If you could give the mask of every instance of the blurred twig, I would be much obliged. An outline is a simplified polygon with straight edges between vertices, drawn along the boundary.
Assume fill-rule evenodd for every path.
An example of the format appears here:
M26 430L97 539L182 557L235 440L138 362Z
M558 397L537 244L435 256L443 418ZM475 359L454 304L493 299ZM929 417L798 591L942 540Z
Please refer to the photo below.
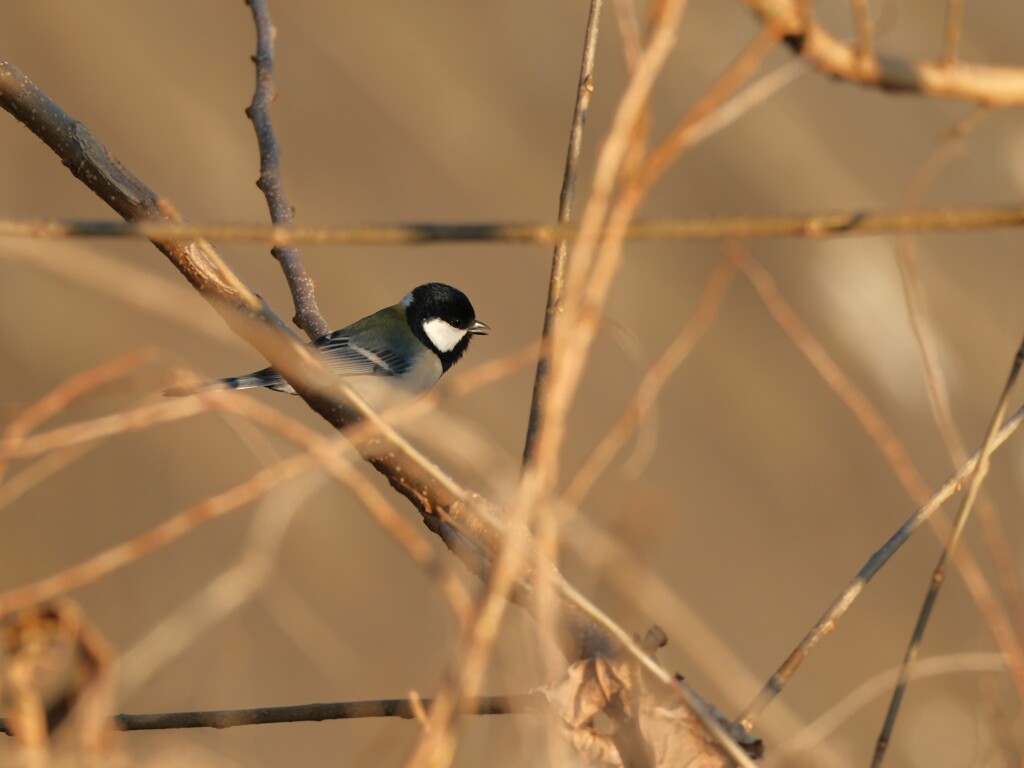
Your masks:
M10 242L0 249L0 259L15 261L85 287L100 294L106 299L122 303L130 308L152 314L163 320L183 327L193 334L202 335L224 344L240 346L245 343L223 323L215 322L212 313L186 311L190 302L201 307L193 289L167 276L149 271L128 259L119 259L94 248L64 243L58 248L52 248L43 241L25 241L21 248ZM112 273L117 275L116 281L111 280Z
M947 65L954 65L958 61L960 41L962 34L963 8L963 0L947 0L947 10L945 23L942 58L942 62Z
M0 436L0 484L2 484L13 449L17 448L36 427L63 410L72 402L89 392L136 370L151 359L151 351L140 349L107 361L73 376L39 399L10 422Z
M858 44L852 45L838 39L814 19L809 7L798 0L745 0L746 4L766 23L776 25L782 32L793 50L818 69L831 76L884 90L977 102L989 106L1015 106L1024 104L1024 69L964 63L944 60L940 62L917 61L890 56L863 56Z
M10 445L20 456L54 449L215 409L233 413L274 431L302 448L304 452L263 468L246 481L207 499L147 531L102 553L33 584L0 594L0 615L92 582L187 534L199 525L221 516L259 497L277 485L320 466L353 492L375 519L411 557L435 579L459 616L463 616L468 608L469 599L461 582L442 566L418 529L399 515L381 491L353 468L341 452L351 444L343 437L325 438L275 410L248 398L232 397L231 393L211 392L195 397L168 401L84 423L58 429Z
M656 402L658 394L669 378L685 360L717 316L718 309L735 273L735 265L723 259L710 274L695 310L672 342L648 369L632 398L613 425L589 455L568 485L563 496L569 506L578 506L633 431L649 416Z
M858 52L860 56L871 57L874 53L874 49L872 39L872 22L869 9L867 4L867 0L849 0L854 17L857 30L857 36Z
M294 211L288 200L281 176L278 147L270 117L270 105L275 96L273 47L277 32L272 20L266 0L245 0L252 12L257 31L257 52L253 59L256 67L256 84L251 104L246 111L255 128L259 146L260 170L257 186L265 194L273 224L289 226L294 222ZM282 268L291 292L295 308L294 322L312 339L325 335L331 331L317 304L313 280L308 275L295 247L277 245L270 251Z
M250 478L226 491L213 495L141 534L70 567L57 571L34 583L0 592L0 615L50 599L93 582L181 538L201 525L224 515L258 498L280 484L318 467L318 461L310 455L302 453L260 470Z
M596 248L612 239L611 250L616 250L621 241L619 229L606 229L605 217L613 201L619 174L636 137L636 127L644 115L651 90L674 44L686 0L665 0L655 6L653 26L617 108L611 128L599 154L593 186L581 223L581 237L573 251L565 291L566 316L556 325L552 339L552 361L547 396L541 403L533 460L526 466L509 520L513 531L546 513L556 480L567 411L594 331L595 316L578 309L592 287L591 272ZM450 732L460 698L476 694L506 605L505 600L526 561L522 535L507 538L474 619L462 633L457 651L460 661L448 674L431 715L431 731L423 737L409 765L443 766L450 763L455 745ZM751 766L750 759L686 684L673 680L630 638L616 634L625 649L672 692L680 697L729 756L739 764ZM624 744L616 743L624 763L641 766L650 762L644 750L622 753ZM598 277L598 293L608 284L608 270Z
M148 682L160 668L179 655L198 637L245 604L262 589L273 572L285 534L308 499L323 483L323 475L312 476L296 491L281 499L282 494L268 493L254 516L238 559L209 580L204 587L182 604L165 615L140 638L122 652L119 664L121 693L135 691Z
M365 225L319 228L232 224L194 224L182 222L124 222L93 220L22 220L0 219L0 236L40 238L81 237L129 237L163 241L184 241L201 237L226 242L322 245L411 245L452 242L486 242L553 245L565 239L576 240L580 237L579 225L532 223L426 223L371 226ZM676 241L733 238L746 240L789 237L810 238L879 235L901 232L961 232L1024 226L1024 208L1016 205L960 208L944 207L910 211L864 210L775 216L746 216L637 220L626 225L620 234L626 241ZM690 133L694 140L705 137L706 131L695 129ZM720 122L712 115L707 118L710 124Z
M779 751L772 754L772 765L794 765L803 763L800 759L806 753L813 753L824 746L826 738L854 717L858 710L865 708L872 700L891 688L899 672L895 667L871 676L850 691L790 740L779 745ZM953 654L916 660L908 670L910 679L915 680L938 676L967 673L976 674L1005 672L1005 658L999 653L974 652Z
M931 411L954 467L964 464L968 455L968 450L954 419L948 386L940 359L940 352L923 282L919 271L914 238L908 234L897 238L896 254L909 320L920 355ZM994 504L982 494L978 501L978 515L985 541L993 559L1006 600L1006 605L1014 623L1018 637L1024 637L1024 604L1020 582L1006 529ZM943 167L964 152L962 139L972 130L979 119L992 113L986 111L978 111L941 135L939 144L930 154L908 186L905 196L906 206L910 208L919 202L928 186Z

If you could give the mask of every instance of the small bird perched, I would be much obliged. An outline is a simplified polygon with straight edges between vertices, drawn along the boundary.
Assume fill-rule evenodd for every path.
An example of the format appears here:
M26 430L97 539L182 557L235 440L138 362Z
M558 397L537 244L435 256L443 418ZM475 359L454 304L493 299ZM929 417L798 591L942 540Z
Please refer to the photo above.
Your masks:
M314 340L311 344L320 354L328 368L342 377L359 377L352 384L356 392L373 404L380 404L380 386L365 387L363 382L386 383L384 389L411 394L421 393L433 387L443 374L463 356L473 335L486 335L490 327L476 319L474 308L464 293L446 284L428 283L415 288L397 304L380 310L345 327ZM247 375L218 379L188 391L170 390L166 393L173 396L216 388L241 389L263 387L290 394L297 393L274 368L269 367Z

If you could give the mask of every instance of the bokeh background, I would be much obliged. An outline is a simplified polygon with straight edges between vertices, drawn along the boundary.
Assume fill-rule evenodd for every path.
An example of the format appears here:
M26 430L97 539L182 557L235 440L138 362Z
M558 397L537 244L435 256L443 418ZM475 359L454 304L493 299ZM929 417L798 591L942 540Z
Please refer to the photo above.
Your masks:
M632 551L681 604L674 604L598 552L567 557L566 571L585 593L634 632L659 622L671 637L660 658L730 714L742 707L861 565L915 507L880 454L850 414L770 318L748 283L737 277L713 326L660 397L655 451L637 475L614 463L579 513ZM309 1L271 4L278 29L276 127L286 185L301 225L438 221L550 221L555 216L587 8L582 0L357 3ZM430 695L450 658L456 625L436 590L340 488L316 478L293 485L74 595L123 656L120 711L167 711ZM126 165L194 222L265 222L254 134L244 114L253 86L254 27L244 2L34 1L4 7L0 52L93 132ZM658 218L896 208L948 130L970 116L982 118L935 165L921 200L928 205L991 205L1018 201L1024 179L1024 125L1016 109L978 115L974 105L881 94L799 70L779 93L685 155L657 186L641 213ZM160 366L91 397L53 423L113 412L160 391L163 366L187 366L209 376L241 373L262 366L151 246L141 241L0 241L0 402L6 419L75 373L142 346L156 350ZM1 587L19 585L77 561L246 478L285 447L235 422L208 416L110 440L2 508ZM887 419L930 484L937 487L953 469L931 415L890 237L815 240L783 239L749 244L803 320ZM432 279L466 290L494 333L478 341L454 375L519 349L540 335L550 259L547 246L470 244L409 247L306 247L301 250L329 322L340 327ZM1021 234L1006 231L918 236L914 242L957 424L971 447L980 440L1023 328ZM629 244L609 305L608 318L575 405L564 461L570 475L626 403L645 368L685 324L721 251L718 242ZM939 548L926 529L893 559L762 721L769 754L793 733L793 718L810 722L901 656ZM125 752L142 763L274 766L295 764L398 765L417 735L414 723L380 720L125 736ZM889 764L955 766L1001 759L1000 738L1019 735L1019 708L1003 674L934 677L911 687ZM754 36L758 24L740 2L693 0L653 103L653 134L662 135ZM0 217L111 219L111 213L14 119L0 114ZM533 374L527 369L443 407L493 450L485 468L447 460L449 433L436 434L435 454L456 476L501 498L522 448ZM457 760L460 766L547 764L536 718L471 719ZM1009 2L967 3L962 52L967 60L1024 66L1019 44L1024 8ZM943 4L908 0L878 4L878 49L913 58L940 52ZM991 637L957 575L948 582L922 651L928 656L993 650ZM580 197L625 78L619 32L607 8L580 178ZM503 632L486 690L513 693L543 682L529 621L513 608ZM996 458L987 491L1002 515L1010 552L1021 555L1022 453L1016 438ZM813 762L868 760L886 702L877 696L845 718ZM222 242L221 253L283 317L291 316L287 289L265 247ZM183 611L248 552L247 579L264 578L254 595L213 623ZM821 16L838 34L851 34L847 2L819 2ZM260 392L253 396L326 430L297 400ZM992 561L973 523L966 538L994 582ZM768 58L765 71L791 61L782 49Z

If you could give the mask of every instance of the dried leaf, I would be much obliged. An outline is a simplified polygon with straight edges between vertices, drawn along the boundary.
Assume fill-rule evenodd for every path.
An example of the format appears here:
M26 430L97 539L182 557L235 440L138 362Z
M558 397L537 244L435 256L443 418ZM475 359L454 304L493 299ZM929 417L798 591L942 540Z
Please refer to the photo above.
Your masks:
M582 758L595 765L623 766L621 751L625 748L632 752L630 763L646 763L655 768L722 768L733 764L686 706L668 691L655 692L647 690L635 665L628 659L615 660L597 656L571 665L565 681L540 689L559 714L570 742ZM732 723L712 705L706 705L752 757L761 757L761 744ZM602 712L610 722L611 733L601 733L595 722Z
M106 752L110 745L113 680L112 670L113 654L108 644L74 602L65 599L23 610L5 618L0 624L0 706L9 730L23 749L31 753L44 754L50 751L54 735L59 730L69 736L68 740L82 755L93 756Z

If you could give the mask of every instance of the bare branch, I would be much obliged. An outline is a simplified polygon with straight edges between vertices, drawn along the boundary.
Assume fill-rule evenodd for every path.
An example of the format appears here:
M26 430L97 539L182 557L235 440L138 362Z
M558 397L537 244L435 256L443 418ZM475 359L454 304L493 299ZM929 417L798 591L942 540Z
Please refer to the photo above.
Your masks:
M423 516L427 526L479 573L480 563L466 553L466 536L474 537L486 551L493 552L500 539L489 504L479 496L470 496L350 395L338 379L325 369L318 357L289 334L267 332L268 328L286 329L277 316L234 275L207 240L153 238L154 243L239 335L251 343L289 380L311 407L337 429L365 421L372 427L362 435L358 445L365 459L386 476L394 489L411 501ZM0 104L44 141L80 180L125 218L132 221L179 221L170 203L155 194L113 157L83 125L73 119L8 62L0 62ZM592 630L581 634L601 646L609 637L593 620L576 611L576 620L592 624ZM480 510L493 522L485 522Z
M270 225L204 224L164 222L120 222L85 220L0 220L0 236L38 238L81 237L131 237L164 241L204 238L227 242L292 243L311 245L415 245L435 243L493 242L513 244L529 243L552 245L564 239L577 240L580 228L573 224L515 224L499 223L363 225L326 228L278 227ZM629 223L621 233L624 241L677 241L733 238L746 240L789 237L810 238L880 235L911 232L963 232L1024 226L1024 209L1018 203L1004 206L960 208L948 207L913 210L862 210L778 216L744 216L642 220ZM705 130L695 129L692 141L702 138ZM707 123L719 122L710 116Z
M747 5L766 23L777 25L795 52L824 73L849 81L890 91L977 102L989 106L1014 106L1024 104L1024 69L963 63L916 61L888 56L862 56L858 47L842 41L835 37L813 18L809 11L802 15L799 0L746 0Z
M260 174L257 185L266 198L273 223L277 225L292 225L294 218L294 211L288 200L281 176L278 147L270 117L270 105L275 97L273 48L276 32L266 0L245 0L251 8L257 31L257 52L254 58L256 69L256 85L251 104L245 111L255 127L260 153ZM295 311L294 322L312 339L325 335L331 331L316 302L313 280L308 275L295 246L274 246L271 252L282 268L294 301Z
M911 460L905 448L871 403L812 336L779 293L768 273L755 261L741 252L734 251L733 256L741 271L748 277L776 321L855 416L886 458L910 497L920 506L880 549L875 552L781 665L740 717L748 728L788 682L810 652L835 629L838 622L874 576L921 525L939 510L943 502L963 488L964 480L973 472L978 460L978 453L966 461L940 489L932 493ZM957 551L955 560L975 601L979 606L993 636L1006 656L1018 690L1024 693L1024 659L1009 622L999 607L977 563L966 548ZM1001 445L1020 426L1024 413L1023 407L1001 426L993 445Z
M412 703L409 699L383 699L229 710L195 711L148 714L120 714L114 716L114 727L123 731L157 730L195 728L211 728L222 729L240 726L295 722L319 722L330 720L387 717L415 719ZM511 694L513 695L482 696L468 702L464 712L473 715L537 714L547 711L547 702L541 694ZM0 732L9 733L6 722L0 721ZM422 704L429 709L433 703L431 699L421 699Z
M887 749L904 694L909 681L909 667L915 661L919 647L945 577L946 562L956 549L971 511L987 473L996 435L1008 409L1009 394L1017 379L1024 361L1024 340L1022 340L1013 359L1010 371L978 452L978 458L973 471L967 481L967 488L956 516L949 539L941 554L929 580L929 586L903 660L882 729L877 741L872 761L873 768L881 764ZM1020 654L1007 654L1011 670L1020 687L1021 675Z
M594 88L593 75L594 71L600 18L603 0L591 0L583 47L583 54L560 197L557 221L561 224L570 222L577 175L577 167L582 147L584 122ZM565 238L556 243L553 257L542 337L544 343L538 360L524 450L524 463L529 461L533 452L539 419L540 405L546 398L550 352L547 342L561 313L561 305L564 293L568 254L568 244Z

